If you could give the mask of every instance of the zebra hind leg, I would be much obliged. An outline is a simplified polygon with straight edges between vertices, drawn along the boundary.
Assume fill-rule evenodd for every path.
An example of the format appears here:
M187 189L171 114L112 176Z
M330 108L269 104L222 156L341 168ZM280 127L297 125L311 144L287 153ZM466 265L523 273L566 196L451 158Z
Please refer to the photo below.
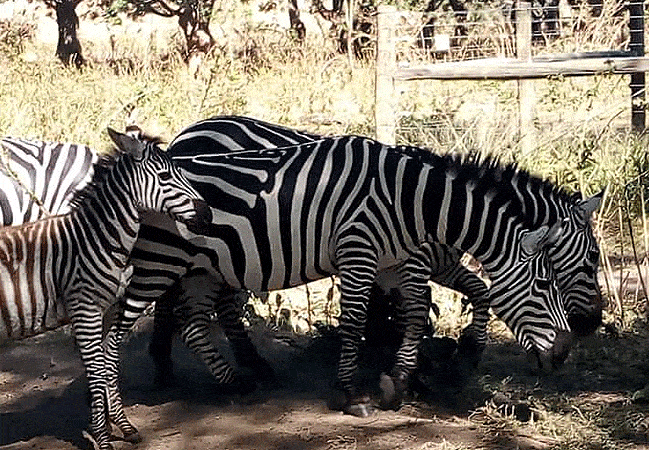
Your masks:
M245 291L237 291L229 295L215 295L213 299L219 323L227 337L232 349L237 363L242 371L247 372L251 378L259 382L269 385L273 385L277 382L274 371L268 362L261 357L251 340L245 327L242 319L243 313L243 308L247 301L249 294Z

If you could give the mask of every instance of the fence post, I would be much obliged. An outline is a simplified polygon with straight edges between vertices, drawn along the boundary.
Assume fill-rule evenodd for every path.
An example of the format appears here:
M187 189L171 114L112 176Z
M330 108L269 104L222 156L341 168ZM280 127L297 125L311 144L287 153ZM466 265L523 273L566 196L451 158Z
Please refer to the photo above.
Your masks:
M632 73L630 82L631 96L631 106L632 114L631 123L632 131L639 133L643 133L646 129L646 124L647 94L645 90L645 72ZM637 0L629 3L629 26L630 38L629 51L635 56L644 56L644 21L643 0Z
M394 81L394 74L396 66L396 56L394 39L396 7L388 5L381 5L378 8L377 23L376 83L375 88L375 115L376 139L385 144L393 146L396 142L396 107Z
M535 147L535 131L534 127L535 107L536 99L534 81L521 79L517 81L518 87L520 147L524 153L529 153L533 151ZM532 38L532 29L531 2L528 0L518 0L516 6L516 46L517 58L521 60L530 61L532 56L531 50Z

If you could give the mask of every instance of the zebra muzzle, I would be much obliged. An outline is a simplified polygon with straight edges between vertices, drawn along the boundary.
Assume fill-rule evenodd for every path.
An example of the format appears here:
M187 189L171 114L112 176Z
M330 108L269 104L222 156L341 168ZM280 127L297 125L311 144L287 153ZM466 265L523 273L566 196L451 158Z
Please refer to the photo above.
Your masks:
M553 345L547 352L542 352L535 350L529 353L529 359L533 365L537 364L537 369L544 373L548 374L562 366L569 354L573 344L573 333L565 331L557 331Z

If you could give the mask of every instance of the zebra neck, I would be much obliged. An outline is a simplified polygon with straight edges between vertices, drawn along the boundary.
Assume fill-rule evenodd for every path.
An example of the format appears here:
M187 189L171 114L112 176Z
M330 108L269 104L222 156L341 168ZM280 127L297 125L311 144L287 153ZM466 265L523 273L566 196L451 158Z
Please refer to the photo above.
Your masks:
M105 258L121 269L125 267L129 256L136 242L140 226L139 210L130 193L122 187L113 182L107 182L98 189L96 194L86 199L71 215L71 219L75 224L75 228L81 232L83 237L77 242L81 245L90 245Z
M456 167L442 171L425 166L420 175L421 199L416 201L416 209L421 211L422 230L418 230L418 235L423 234L425 242L437 242L460 249L471 254L484 265L487 271L496 270L502 262L510 253L509 245L519 228L533 226L535 217L531 215L526 216L521 213L521 206L511 187L496 186L487 188L476 180L469 179Z

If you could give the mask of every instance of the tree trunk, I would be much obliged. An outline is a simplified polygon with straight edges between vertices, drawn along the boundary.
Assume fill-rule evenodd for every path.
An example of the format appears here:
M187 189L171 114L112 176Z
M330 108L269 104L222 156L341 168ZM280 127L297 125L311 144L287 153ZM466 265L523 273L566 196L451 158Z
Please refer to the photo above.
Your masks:
M55 6L59 34L56 55L65 65L72 64L79 68L83 65L84 61L81 51L81 46L77 36L77 29L79 25L79 20L75 10L80 0L57 0Z
M305 38L306 33L306 29L304 24L300 18L300 13L297 0L289 0L289 13L290 25L291 31L296 39L299 43L303 43Z
M203 1L199 0L189 0L184 4L179 12L179 24L183 31L186 39L187 47L187 61L189 62L194 56L207 54L211 49L215 42L209 29L209 25L210 17L214 1L212 0Z

